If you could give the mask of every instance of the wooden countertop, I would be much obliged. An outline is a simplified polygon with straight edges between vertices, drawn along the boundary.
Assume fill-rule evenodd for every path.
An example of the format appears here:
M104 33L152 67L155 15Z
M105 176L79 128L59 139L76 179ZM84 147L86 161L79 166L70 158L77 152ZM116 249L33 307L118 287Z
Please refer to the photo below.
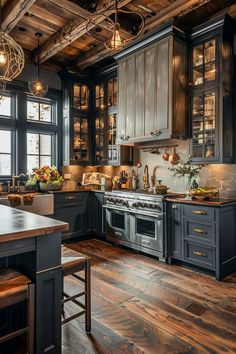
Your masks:
M10 241L33 237L48 234L65 231L69 229L69 225L66 223L42 216L12 208L6 206L0 205L0 243Z
M196 200L198 199L187 200L182 197L167 197L165 200L169 202L180 203L196 205L209 206L213 206L217 207L227 205L234 204L236 203L236 199L226 199L217 197L213 197L209 199L205 200Z

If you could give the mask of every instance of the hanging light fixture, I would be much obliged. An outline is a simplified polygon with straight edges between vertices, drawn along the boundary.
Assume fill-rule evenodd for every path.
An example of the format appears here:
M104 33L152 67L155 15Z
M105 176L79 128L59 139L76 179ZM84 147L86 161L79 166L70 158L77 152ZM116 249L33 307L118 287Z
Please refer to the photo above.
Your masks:
M40 69L39 58L39 54L40 38L42 37L42 33L37 32L35 35L36 36L38 41L37 50L37 79L33 81L29 81L28 85L30 92L33 96L42 97L47 93L48 89L48 85L44 84L40 78Z
M6 88L6 83L11 81L17 77L22 71L24 67L25 62L23 49L19 45L19 44L14 41L12 37L11 37L2 30L1 5L1 0L0 1L0 99L2 95Z
M127 43L137 38L142 32L144 28L144 17L140 13L132 11L126 11L118 8L118 0L115 0L115 5L113 10L109 9L110 10L101 11L96 13L89 18L86 23L86 31L91 37L105 45L106 48L113 51L121 50ZM118 17L119 13L128 14L136 16L140 19L140 23L138 31L134 35L130 35L129 39L122 38L121 32L120 25L118 21ZM105 21L107 26L108 24L111 34L111 35L107 41L104 41L99 34L102 30L101 26ZM101 21L102 17L104 19Z

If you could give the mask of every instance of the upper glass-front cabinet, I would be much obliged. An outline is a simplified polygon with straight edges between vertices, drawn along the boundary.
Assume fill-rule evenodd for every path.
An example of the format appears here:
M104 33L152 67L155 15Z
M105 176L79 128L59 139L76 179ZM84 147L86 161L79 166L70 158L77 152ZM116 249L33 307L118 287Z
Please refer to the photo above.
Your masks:
M83 163L88 163L90 158L89 149L89 117L88 113L89 107L89 89L87 85L79 83L74 83L73 88L73 107L72 111L73 117L73 156L72 158L74 162Z
M89 109L89 89L87 85L82 84L78 83L74 83L73 94L74 92L73 99L73 107L77 109L85 111Z
M216 38L211 40L203 43L193 48L193 61L192 65L193 69L192 68L193 85L196 86L210 82L216 80Z
M193 163L231 163L235 161L234 146L234 125L233 121L234 117L234 75L235 71L234 56L234 35L236 31L235 21L226 14L214 21L210 21L194 29L192 34L190 70L191 90L191 99L190 118L192 131L191 148L191 159Z

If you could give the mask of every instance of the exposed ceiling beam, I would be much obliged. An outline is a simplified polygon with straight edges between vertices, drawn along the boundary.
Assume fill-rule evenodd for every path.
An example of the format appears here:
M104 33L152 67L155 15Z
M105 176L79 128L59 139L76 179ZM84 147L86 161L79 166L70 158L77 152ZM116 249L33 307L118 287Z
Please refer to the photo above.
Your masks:
M155 16L145 20L144 34L146 34L152 30L156 28L163 23L168 21L175 17L179 17L185 15L193 10L197 7L213 0L176 0L170 5L165 8L159 12ZM106 49L99 47L88 50L83 56L79 57L75 65L83 69L99 61L112 54L105 48Z
M30 8L35 2L37 0L9 0L5 5L2 10L2 28L4 32L9 33L16 25Z
M67 0L47 0L50 2L70 12L74 15L81 17L81 18L86 20L91 17L91 12L72 2ZM110 24L106 21L105 21L103 17L104 22L99 24L101 27L106 30L110 31L112 30ZM126 39L131 37L130 33L125 30L121 27L120 31L124 39L125 38ZM108 4L106 8L108 9L114 5L114 0L101 0L99 1L104 1ZM124 6L133 0L128 0ZM98 10L101 11L101 10L102 9Z
M61 29L53 35L40 47L39 56L39 62L42 63L50 58L70 44L81 37L86 34L86 21L81 20L80 18L76 17L68 23ZM48 0L53 2L57 5L65 7L68 9L67 5L72 9L72 4L74 12L77 5L65 0ZM123 7L133 0L121 0L119 3L119 8ZM101 16L96 18L96 25L90 27L94 27L104 21L104 17ZM85 19L85 12L84 8L78 15ZM87 11L86 20L91 17L91 13ZM111 14L113 10L109 6L108 10L108 14Z

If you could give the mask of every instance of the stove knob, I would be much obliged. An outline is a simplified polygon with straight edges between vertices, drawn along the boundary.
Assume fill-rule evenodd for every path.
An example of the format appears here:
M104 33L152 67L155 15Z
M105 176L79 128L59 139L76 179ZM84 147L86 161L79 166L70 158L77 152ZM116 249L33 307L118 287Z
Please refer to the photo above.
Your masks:
M148 204L149 209L150 208L154 208L154 205L150 203L151 204Z
M140 207L144 208L145 207L145 203L140 202L139 205Z
M129 204L127 201L123 201L122 204L123 206L127 206L128 208Z
M132 207L135 207L135 209L138 205L138 203L134 203L133 202Z

